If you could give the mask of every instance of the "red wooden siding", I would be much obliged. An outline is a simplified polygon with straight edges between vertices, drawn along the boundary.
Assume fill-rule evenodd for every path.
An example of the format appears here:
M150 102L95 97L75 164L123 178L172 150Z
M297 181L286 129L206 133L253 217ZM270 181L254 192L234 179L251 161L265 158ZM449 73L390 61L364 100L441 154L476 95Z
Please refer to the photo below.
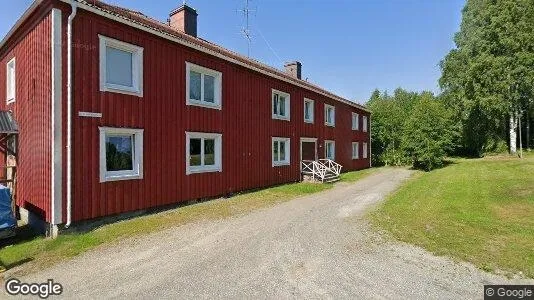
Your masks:
M42 7L20 28L0 54L0 110L12 110L19 125L19 145L17 183L17 205L33 211L48 221L50 218L51 172L51 96L50 88L51 82L51 22L50 7ZM16 61L16 102L6 105L6 63L15 56Z
M369 165L368 159L352 160L352 141L368 141L368 134L351 130L351 112L365 113L353 107L292 85L249 70L135 29L119 24L81 10L75 20L74 39L76 46L74 50L75 74L74 92L74 171L73 220L80 220L184 201L191 199L221 195L238 191L300 180L300 137L317 137L319 157L324 157L324 139L336 140L336 160L343 165L345 170L361 169ZM98 33L103 35L144 47L144 98L132 96L99 91L99 69ZM99 126L144 128L144 179L99 183ZM187 61L219 71L223 74L222 110L217 110L185 105L185 65ZM185 174L185 131L222 133L222 173ZM271 167L271 140L272 136L291 137L291 166ZM271 90L274 88L291 94L291 121L273 120L271 116ZM315 124L305 124L303 118L304 97L315 100ZM324 102L336 106L336 128L329 128L324 125ZM79 111L102 112L102 118L86 118L77 116Z

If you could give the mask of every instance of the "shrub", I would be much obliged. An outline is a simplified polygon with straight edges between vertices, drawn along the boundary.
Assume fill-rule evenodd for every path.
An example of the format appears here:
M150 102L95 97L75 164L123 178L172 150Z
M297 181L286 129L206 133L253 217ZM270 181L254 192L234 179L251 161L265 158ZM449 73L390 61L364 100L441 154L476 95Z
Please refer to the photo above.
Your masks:
M450 112L444 107L443 103L437 100L430 94L422 94L420 99L413 109L411 114L405 123L402 140L402 147L413 164L414 168L422 169L428 171L442 166L447 152L451 147L454 136L455 136L451 120Z

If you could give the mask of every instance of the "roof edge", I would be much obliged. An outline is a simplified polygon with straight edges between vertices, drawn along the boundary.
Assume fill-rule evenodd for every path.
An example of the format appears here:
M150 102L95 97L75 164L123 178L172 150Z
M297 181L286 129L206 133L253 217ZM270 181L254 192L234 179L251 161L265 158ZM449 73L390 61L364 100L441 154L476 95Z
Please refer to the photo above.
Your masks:
M141 22L120 14L112 12L96 6L88 5L86 1L74 0L78 3L78 7L85 10L123 24L130 26L171 41L196 50L224 60L229 62L282 81L292 84L348 105L362 110L369 113L372 113L367 107L334 94L319 87L314 87L313 85L300 82L299 80L287 78L281 75L282 71L278 71L279 74L273 71L265 70L238 60L229 56L196 43L187 40L179 36L165 32ZM71 0L59 0L68 4ZM265 68L273 68L265 64ZM258 64L263 65L261 62L255 62Z
M4 47L6 43L13 35L26 20L37 8L43 1L44 0L34 0L32 4L25 11L9 31L4 37L0 43L0 50Z

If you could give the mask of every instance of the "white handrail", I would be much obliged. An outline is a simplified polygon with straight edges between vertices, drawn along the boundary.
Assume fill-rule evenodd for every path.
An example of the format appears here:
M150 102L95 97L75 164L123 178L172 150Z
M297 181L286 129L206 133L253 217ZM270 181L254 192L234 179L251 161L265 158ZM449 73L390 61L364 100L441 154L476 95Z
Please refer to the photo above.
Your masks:
M301 172L304 174L309 174L313 176L313 178L317 178L324 182L326 177L329 172L335 174L333 175L339 176L341 172L342 166L334 161L329 159L320 159L316 161L312 160L301 160Z
M333 172L337 175L339 176L341 173L342 166L336 162L330 159L319 159L319 161L323 163L329 170Z
M316 161L307 160L303 160L302 163L302 173L306 173L321 178L321 180L324 180L327 171L327 167L320 163Z

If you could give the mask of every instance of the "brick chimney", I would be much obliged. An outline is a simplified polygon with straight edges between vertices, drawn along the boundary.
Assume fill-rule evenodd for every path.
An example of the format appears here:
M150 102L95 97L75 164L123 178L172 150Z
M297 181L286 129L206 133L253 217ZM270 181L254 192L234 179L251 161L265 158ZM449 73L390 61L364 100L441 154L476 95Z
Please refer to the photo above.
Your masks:
M286 73L287 73L293 77L298 78L296 79L301 79L301 75L302 65L300 62L296 61L287 63L284 65Z
M192 36L197 37L197 17L198 15L195 9L185 4L170 12L169 19L169 25L173 28L180 31Z

